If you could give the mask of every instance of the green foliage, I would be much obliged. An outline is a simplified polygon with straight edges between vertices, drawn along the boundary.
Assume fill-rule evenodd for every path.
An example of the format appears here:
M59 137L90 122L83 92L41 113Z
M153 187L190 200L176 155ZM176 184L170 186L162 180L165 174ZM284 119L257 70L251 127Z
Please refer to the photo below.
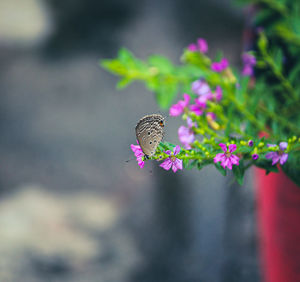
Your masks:
M284 166L282 166L283 171L300 187L300 151L295 152L297 153L292 154L291 153L287 162L286 162Z
M215 163L215 166L218 171L224 176L226 176L227 172L226 169L223 168L220 163Z
M244 166L243 161L240 161L240 162L239 166L233 166L232 170L236 180L240 185L243 185L245 169Z
M253 19L260 31L255 31L256 37L253 50L249 53L255 56L256 60L255 79L241 75L239 70L229 67L220 72L212 71L212 62L219 62L223 56L220 51L213 59L198 51L192 52L185 49L181 57L181 65L176 65L164 56L158 55L152 55L144 61L137 58L130 52L124 48L119 51L117 58L101 61L101 67L122 78L117 85L117 89L122 89L135 81L140 81L144 83L146 88L152 92L159 106L166 110L176 101L178 94L189 93L192 99L197 96L191 89L191 83L200 78L208 84L214 94L217 86L222 88L222 100L211 99L207 102L203 115L198 116L186 106L182 117L185 121L188 117L197 125L189 129L198 137L191 145L191 150L182 150L178 156L186 169L196 168L201 169L205 166L213 163L213 159L220 150L219 143L236 144L237 148L236 153L241 161L239 165L233 165L232 170L237 182L242 185L245 170L252 165L262 168L268 173L273 172L279 172L277 166L272 165L272 161L266 160L265 155L271 150L267 147L268 143L278 144L283 141L288 142L288 148L285 153L290 154L287 163L282 166L287 175L300 186L300 138L300 78L300 1L286 0L239 0L238 3L257 5L256 14ZM163 151L172 150L175 145L165 142L160 144L156 154L153 158L162 160L168 156ZM226 170L218 163L214 165L222 175L226 175ZM263 132L268 135L268 140L259 139L258 135ZM213 112L217 119L210 118L205 114ZM250 138L254 143L253 147L246 145ZM251 158L255 154L259 155L259 159L255 161ZM230 151L225 153L230 157ZM277 153L278 148L272 150Z
M273 166L272 163L272 161L268 160L259 160L255 165L258 167L263 169L266 170L266 174L269 174L271 172L278 173L278 169L277 166Z

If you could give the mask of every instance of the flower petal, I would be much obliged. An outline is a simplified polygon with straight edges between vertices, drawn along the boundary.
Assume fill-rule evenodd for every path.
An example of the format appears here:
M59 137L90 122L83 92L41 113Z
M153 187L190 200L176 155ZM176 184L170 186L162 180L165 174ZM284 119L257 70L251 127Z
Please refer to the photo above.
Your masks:
M221 147L224 152L228 151L227 150L227 148L226 144L222 143L220 143L219 146Z
M169 115L172 116L178 116L182 114L183 112L183 108L182 106L178 104L175 104L171 106L169 111Z
M249 64L245 64L242 71L242 75L245 76L252 76L253 74L253 67Z
M280 159L280 164L282 165L286 162L288 158L288 154L286 153L282 154L282 155Z
M178 135L180 142L186 146L187 146L195 141L195 136L192 130L184 126L180 126L178 130Z
M170 150L168 150L164 152L166 153L166 154L170 156L172 155L172 151Z
M141 150L141 147L138 145L131 144L130 146L132 151L135 152Z
M173 149L174 155L177 155L180 151L181 149L179 145L178 145Z
M235 151L237 146L235 145L237 144L230 144L228 148L228 151L231 153Z
M160 164L160 168L161 167L166 170L169 170L171 167L173 163L170 159L171 158L167 158L164 162Z
M183 94L184 100L183 102L185 103L183 104L185 107L189 104L190 100L190 96L187 94L185 93Z
M197 126L196 122L195 125L194 123L190 117L187 117L187 124L189 128L192 128L194 126L196 127Z
M173 166L174 166L178 167L176 168L182 170L183 168L183 161L180 159L178 159L176 158L173 164Z
M287 147L288 145L288 143L286 142L280 142L279 144L280 150L284 151Z
M275 152L270 152L266 154L265 157L266 159L270 159L274 157L276 154Z
M220 101L221 100L223 95L222 92L222 88L220 86L216 86L215 97L216 101Z
M174 164L173 162L172 169L175 174L178 169Z
M222 70L226 69L228 67L229 63L227 59L226 58L222 58L221 62L220 63L222 67Z
M204 95L210 92L210 88L206 81L202 79L201 79L194 81L192 84L192 91L197 94L201 96L202 95Z
M228 158L228 160L227 165L228 169L232 170L232 163L230 158Z
M230 157L230 159L232 163L232 164L239 165L239 157L237 157L237 156L232 154Z
M189 51L193 52L197 51L198 48L196 44L194 43L190 43L192 44L189 44L187 48L188 48Z
M202 115L203 113L203 108L202 108L197 105L190 105L190 107L189 107L191 111L192 111L198 116Z
M280 157L277 153L273 156L272 161L272 165L275 165L280 159Z
M143 168L145 163L144 161L140 161L139 163L138 161L138 165L141 167L139 168Z
M198 38L197 42L198 46L200 52L204 54L205 53L208 51L208 46L206 40L202 38Z
M221 166L225 169L227 167L229 160L229 159L225 157L221 163Z
M226 158L225 154L223 153L218 153L214 158L214 162L216 163L221 161L221 163L224 159L225 158Z

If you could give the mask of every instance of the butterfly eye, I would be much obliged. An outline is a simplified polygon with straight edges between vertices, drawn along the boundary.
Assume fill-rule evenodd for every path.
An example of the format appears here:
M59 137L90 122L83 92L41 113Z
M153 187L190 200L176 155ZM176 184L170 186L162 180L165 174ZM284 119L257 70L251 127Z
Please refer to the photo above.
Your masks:
M161 127L164 127L164 125L163 121L160 121L159 124Z

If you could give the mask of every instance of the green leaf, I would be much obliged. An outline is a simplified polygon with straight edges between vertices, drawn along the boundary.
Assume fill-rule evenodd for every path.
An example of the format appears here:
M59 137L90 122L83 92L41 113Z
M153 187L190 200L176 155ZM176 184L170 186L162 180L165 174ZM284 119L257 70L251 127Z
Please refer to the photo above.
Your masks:
M257 161L254 165L258 167L266 170L266 174L269 174L271 172L278 173L278 169L276 165L272 166L272 162L269 160L264 160L264 159Z
M273 55L275 65L278 71L281 72L282 70L283 57L283 53L281 49L279 48L277 49L276 50L274 56Z
M162 84L161 84L160 88L156 90L156 98L157 102L162 109L168 109L177 94L177 83L171 82L166 82L166 81Z
M235 177L235 178L240 185L243 185L244 175L245 171L244 166L242 161L239 162L241 163L237 166L238 165L233 165L232 170Z
M186 168L187 169L191 169L195 167L196 165L197 167L198 161L197 160L193 160L193 162L192 160Z
M126 67L117 59L109 60L111 59L105 59L100 62L101 66L108 71L109 71L114 74L116 74L122 76L126 75L128 71Z
M239 102L242 103L244 102L244 100L246 93L250 78L249 76L246 76L242 77L239 89L237 86L236 91L236 97Z
M264 33L265 32L261 32L259 35L258 43L257 43L260 50L262 54L266 54L267 51L268 41Z
M158 147L160 151L171 150L173 151L173 149L175 146L174 144L167 142L161 142Z
M226 176L227 172L226 169L223 168L220 163L215 163L215 166L220 173L224 176Z
M244 154L249 153L253 150L253 147L245 146L241 146L243 147L239 147L237 150L237 152L242 153Z
M292 83L296 83L299 77L300 69L300 63L298 63L291 71L289 75L289 78Z
M131 62L135 61L135 57L134 56L129 50L125 48L121 48L118 53L118 57L120 61L126 64L130 63Z
M233 121L234 116L233 115L234 105L235 104L231 103L228 108L228 111L227 116L228 120L225 130L225 135L228 136L230 134L231 130L231 124Z
M170 61L170 60L163 56L157 55L153 55L148 58L148 63L153 67L159 68L158 69L160 73L165 73L169 74L170 73L174 70L174 66L173 65Z
M290 153L288 159L286 163L281 166L283 171L284 171L291 180L300 187L300 151L295 151L297 152Z
M116 88L120 90L125 88L126 87L131 83L132 83L133 80L126 77L123 78L117 83Z

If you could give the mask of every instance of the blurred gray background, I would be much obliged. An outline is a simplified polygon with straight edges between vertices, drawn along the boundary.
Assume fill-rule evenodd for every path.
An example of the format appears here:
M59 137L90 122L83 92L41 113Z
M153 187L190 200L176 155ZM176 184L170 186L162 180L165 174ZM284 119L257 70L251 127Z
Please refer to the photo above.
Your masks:
M233 65L239 66L245 14L229 0L173 0L160 1L84 0L0 0L0 7L0 187L0 281L26 282L45 281L180 282L217 281L236 282L259 281L260 275L256 239L255 205L250 171L242 188L236 185L230 177L224 178L213 167L201 170L181 171L175 174L161 170L154 162L147 162L142 171L134 161L124 162L133 157L129 144L135 142L134 126L144 114L160 112L153 97L141 84L136 83L121 92L115 90L116 78L102 70L98 64L100 59L114 57L120 47L128 47L137 57L144 58L153 53L164 54L178 64L182 49L199 37L207 38L211 56L221 49ZM178 144L177 129L181 122L179 118L168 118L165 140Z

